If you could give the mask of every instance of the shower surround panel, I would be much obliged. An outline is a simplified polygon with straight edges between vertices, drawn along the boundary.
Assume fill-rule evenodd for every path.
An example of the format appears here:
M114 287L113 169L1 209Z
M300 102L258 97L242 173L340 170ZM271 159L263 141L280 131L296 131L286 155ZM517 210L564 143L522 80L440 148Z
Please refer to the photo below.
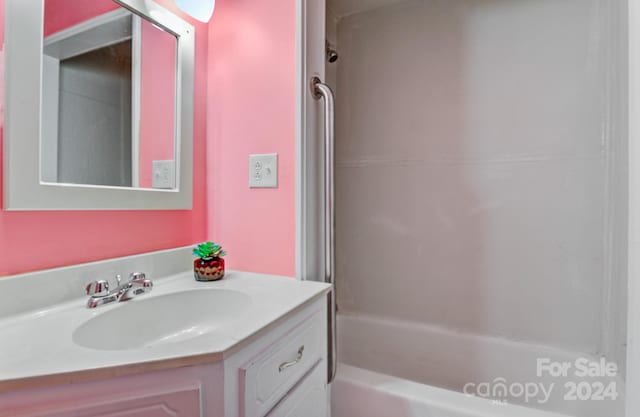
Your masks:
M410 0L340 18L337 27L337 45L340 56L337 66L337 273L339 310L351 316L394 321L489 340L514 341L543 353L554 349L570 355L604 355L624 369L626 291L624 250L626 243L625 13L622 1L586 0L505 1L501 0ZM424 381L431 368L415 366L408 378ZM482 376L500 377L500 369L486 366ZM441 381L426 381L439 386L450 386L444 374ZM342 344L359 344L349 332ZM535 354L523 358L534 362L522 365L535 367ZM390 356L382 363L396 363Z
M608 59L615 43L611 3L599 0L483 1L460 0L454 1L410 1L342 19L338 29L337 166L339 303L343 310L436 324L473 333L494 335L594 353L600 351L605 305L603 298L611 255L607 242L617 201L605 198L619 178L610 170L623 139L611 110L615 84Z

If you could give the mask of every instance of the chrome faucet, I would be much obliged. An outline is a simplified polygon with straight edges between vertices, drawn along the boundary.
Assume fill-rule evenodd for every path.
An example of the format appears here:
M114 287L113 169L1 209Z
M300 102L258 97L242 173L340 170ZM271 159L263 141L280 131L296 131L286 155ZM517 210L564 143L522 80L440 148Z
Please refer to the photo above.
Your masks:
M86 285L86 292L90 297L87 303L87 308L94 308L108 303L127 301L143 294L150 292L153 287L153 282L146 278L145 274L140 272L130 273L128 282L122 283L121 275L116 275L117 284L117 288L110 291L108 281L104 280L94 281Z

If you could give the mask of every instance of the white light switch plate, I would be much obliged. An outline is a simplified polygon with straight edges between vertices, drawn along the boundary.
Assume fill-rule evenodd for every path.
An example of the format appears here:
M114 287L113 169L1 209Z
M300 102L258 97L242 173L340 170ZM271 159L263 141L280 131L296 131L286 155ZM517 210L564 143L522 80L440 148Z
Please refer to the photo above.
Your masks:
M250 188L278 188L278 153L273 154L258 154L250 155L249 160L249 184Z
M171 189L175 188L175 165L173 160L157 160L152 162L152 188L161 189Z

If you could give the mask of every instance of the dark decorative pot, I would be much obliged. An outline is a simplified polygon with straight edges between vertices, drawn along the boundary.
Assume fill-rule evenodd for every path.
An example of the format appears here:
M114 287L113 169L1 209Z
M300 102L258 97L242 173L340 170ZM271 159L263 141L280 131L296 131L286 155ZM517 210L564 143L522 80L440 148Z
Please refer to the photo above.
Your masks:
M194 261L194 276L197 281L216 281L222 279L225 273L225 264L223 258L215 257L217 258L199 258Z

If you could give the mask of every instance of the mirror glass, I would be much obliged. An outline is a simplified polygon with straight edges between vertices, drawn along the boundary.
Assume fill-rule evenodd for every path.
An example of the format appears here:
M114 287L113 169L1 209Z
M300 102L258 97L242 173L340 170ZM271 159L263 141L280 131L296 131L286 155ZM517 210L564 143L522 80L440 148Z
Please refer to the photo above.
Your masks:
M110 0L44 0L44 27L42 87L42 116L40 148L40 182L122 187L165 189L177 189L176 131L177 37Z

